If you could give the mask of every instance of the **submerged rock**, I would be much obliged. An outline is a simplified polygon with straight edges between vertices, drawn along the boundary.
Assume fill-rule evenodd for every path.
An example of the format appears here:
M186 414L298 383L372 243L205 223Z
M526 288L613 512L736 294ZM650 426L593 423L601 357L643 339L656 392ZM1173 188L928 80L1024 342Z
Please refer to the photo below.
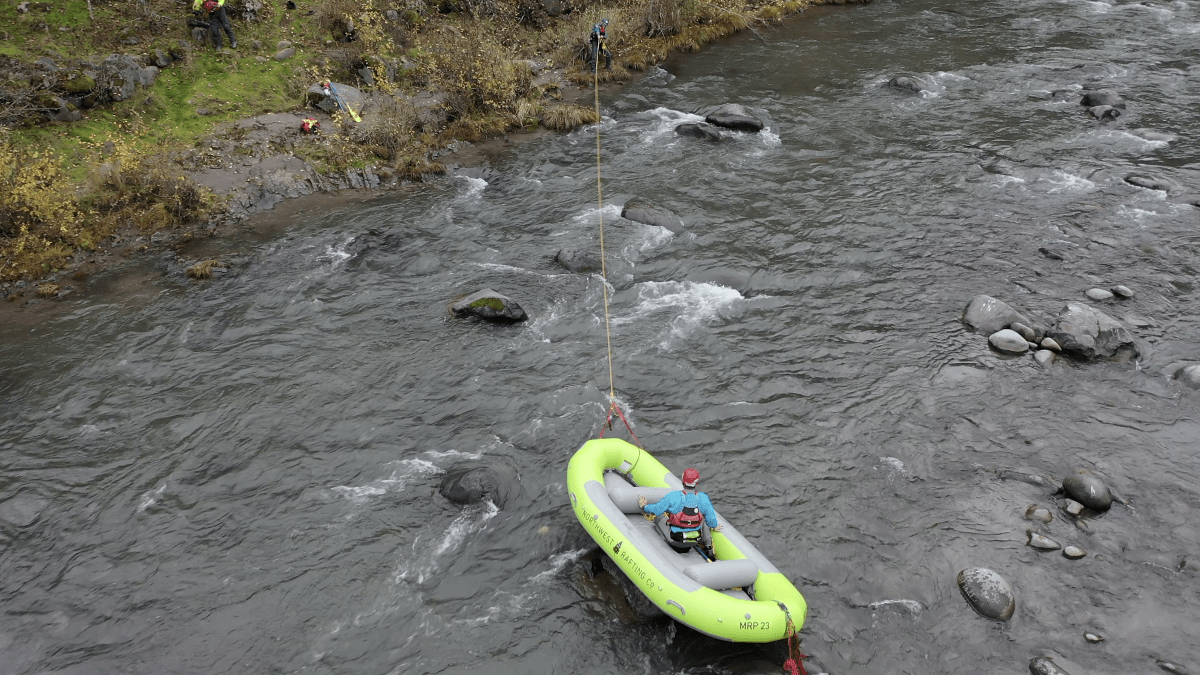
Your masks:
M1138 352L1133 336L1124 326L1102 312L1084 304L1071 302L1066 305L1058 317L1056 323L1048 329L1047 336L1059 344L1064 352L1082 359L1099 359L1126 356L1136 356Z
M957 579L957 583L965 599L978 613L987 618L1005 621L1011 618L1015 610L1015 598L1009 585L1001 576L991 570L983 568L968 568L959 572Z
M602 270L601 262L598 256L592 253L577 250L564 248L558 251L555 257L555 261L564 268L575 273L584 273Z
M886 86L892 89L902 92L914 95L919 95L923 89L917 81L912 78L905 76L897 76L888 81Z
M1190 675L1188 669L1177 664L1159 659L1155 659L1156 664L1162 669L1168 672L1173 673L1176 675Z
M475 503L487 500L499 507L503 506L516 481L515 473L506 466L474 466L456 469L445 474L439 488L440 494L452 502L463 504Z
M1139 187L1167 192L1176 191L1179 187L1169 181L1150 176L1146 176L1137 174L1129 174L1124 179L1126 183Z
M1132 298L1135 294L1133 290L1123 285L1119 285L1110 289L1113 294L1122 298Z
M990 335L999 331L1014 323L1021 323L1026 325L1030 323L1024 316L1002 301L983 294L973 297L964 310L961 321L976 332Z
M1050 367L1053 363L1056 357L1054 352L1046 349L1040 349L1035 352L1034 357L1037 362L1044 368Z
M1079 516L1084 511L1085 507L1080 503L1072 499L1067 499L1064 508L1071 516Z
M1086 296L1095 301L1102 301L1114 298L1114 293L1107 290L1098 288L1093 288L1086 291Z
M483 289L456 302L451 305L451 311L456 317L473 316L495 323L515 323L527 320L528 316L517 302L491 289Z
M1107 123L1116 122L1122 114L1121 110L1115 107L1104 105L1089 107L1087 112L1093 117L1103 123Z
M1092 474L1086 473L1075 473L1063 480L1063 489L1067 496L1074 500L1095 511L1105 511L1110 507L1113 500L1109 489L1102 479Z
M1032 659L1029 663L1029 669L1032 675L1071 675L1069 673L1058 666L1051 657L1042 656Z
M6 522L16 527L21 528L30 526L38 519L48 503L46 500L36 497L19 495L0 504L0 521Z
M621 217L635 222L662 227L676 234L684 232L684 222L680 217L668 210L645 201L634 198L627 201L622 209Z

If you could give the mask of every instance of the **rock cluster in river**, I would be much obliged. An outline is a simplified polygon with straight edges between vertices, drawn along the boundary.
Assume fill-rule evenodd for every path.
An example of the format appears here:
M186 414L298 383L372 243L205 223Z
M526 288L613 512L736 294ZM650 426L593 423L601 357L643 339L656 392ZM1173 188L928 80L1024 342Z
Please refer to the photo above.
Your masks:
M1119 322L1093 307L1082 303L1068 302L1058 314L1044 322L1031 319L1002 301L988 295L978 295L972 298L964 310L961 320L968 328L988 336L989 344L998 351L1011 354L1023 354L1032 350L1038 362L1046 367L1053 362L1055 353L1062 353L1082 360L1121 359L1136 357L1140 351L1132 333ZM1123 286L1118 286L1107 297L1131 297L1134 292Z

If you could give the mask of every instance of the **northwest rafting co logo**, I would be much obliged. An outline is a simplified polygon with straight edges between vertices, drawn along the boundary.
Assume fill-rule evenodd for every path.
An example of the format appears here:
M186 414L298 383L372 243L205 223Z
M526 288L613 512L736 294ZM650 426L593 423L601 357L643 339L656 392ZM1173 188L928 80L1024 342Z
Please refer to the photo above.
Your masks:
M617 544L613 549L613 554L618 554L623 544L623 541Z

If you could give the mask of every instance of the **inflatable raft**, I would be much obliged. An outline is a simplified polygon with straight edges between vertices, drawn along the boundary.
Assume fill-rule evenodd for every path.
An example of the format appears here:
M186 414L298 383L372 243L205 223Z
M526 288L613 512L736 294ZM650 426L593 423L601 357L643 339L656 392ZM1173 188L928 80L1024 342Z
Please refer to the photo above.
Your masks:
M682 489L681 480L647 452L621 439L599 439L586 442L569 461L567 480L572 509L589 534L645 595L667 615L697 631L726 641L761 643L789 638L789 620L798 632L805 620L808 606L799 591L718 512L722 531L711 533L717 560L711 562L695 547L680 553L661 535L653 522L645 518L637 501L641 495L654 504L670 491Z

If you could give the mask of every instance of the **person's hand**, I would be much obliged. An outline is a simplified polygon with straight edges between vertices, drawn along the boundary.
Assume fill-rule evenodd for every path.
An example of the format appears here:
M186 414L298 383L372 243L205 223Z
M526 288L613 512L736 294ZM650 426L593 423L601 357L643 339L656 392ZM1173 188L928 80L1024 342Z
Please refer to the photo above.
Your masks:
M719 532L723 530L723 525L719 525L714 528L712 528L712 531L717 532Z
M648 501L646 497L639 495L638 500L639 507L643 509L647 505Z

